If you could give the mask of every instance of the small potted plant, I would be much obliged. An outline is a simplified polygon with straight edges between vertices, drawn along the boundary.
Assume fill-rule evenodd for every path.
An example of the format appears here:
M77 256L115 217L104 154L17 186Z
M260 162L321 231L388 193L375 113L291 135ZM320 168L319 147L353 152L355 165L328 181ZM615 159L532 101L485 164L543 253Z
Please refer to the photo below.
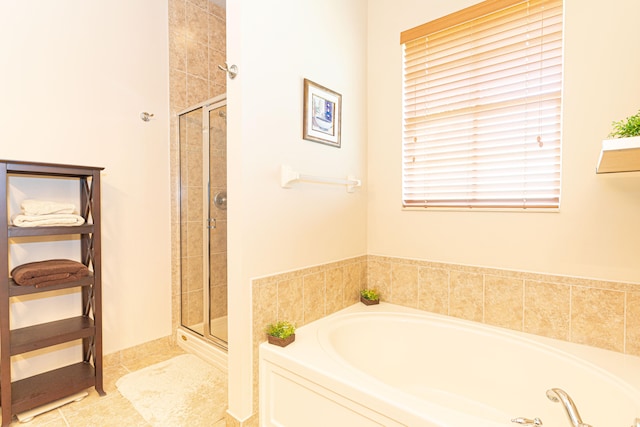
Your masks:
M380 300L379 297L379 293L374 289L364 289L360 291L360 300L363 304L368 305L370 305L379 304Z
M640 111L634 115L628 117L625 119L620 121L616 121L612 122L612 130L608 137L611 138L626 138L640 136Z
M267 330L267 335L269 343L283 347L285 347L295 340L295 325L290 322L286 321L278 321L278 322L268 325Z

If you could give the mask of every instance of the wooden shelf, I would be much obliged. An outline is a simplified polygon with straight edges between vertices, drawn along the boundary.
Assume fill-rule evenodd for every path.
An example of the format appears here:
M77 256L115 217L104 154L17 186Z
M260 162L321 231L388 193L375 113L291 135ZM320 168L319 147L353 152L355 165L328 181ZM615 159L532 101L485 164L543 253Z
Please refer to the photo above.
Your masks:
M17 237L42 236L59 235L88 234L92 234L94 228L92 224L84 224L86 225L74 226L52 226L30 227L26 227L8 226L8 238Z
M79 362L75 364L43 373L38 375L11 383L12 395L12 404L13 412L17 413L34 408L84 390L95 385L96 376L94 368L90 363Z
M11 297L45 292L76 287L92 286L94 282L94 276L90 273L90 275L75 281L38 288L34 286L24 286L18 285L11 279L9 279L9 296Z
M11 356L71 341L89 337L94 335L95 329L93 319L85 316L80 316L72 318L49 322L28 327L12 330L11 335Z
M635 137L631 138L625 138L602 140L602 148L596 170L597 174L608 173L627 172L640 171L640 137Z
M51 177L90 177L97 170L102 170L102 167L98 167L71 165L37 162L33 162L6 160L1 160L6 166L7 173L15 174L48 176Z
M100 175L103 168L17 161L0 160L0 182L4 181L4 191L0 196L0 219L5 225L0 228L0 401L2 427L9 427L13 415L59 400L92 387L101 395L105 394L103 386L102 342L101 252L100 203ZM76 180L79 185L80 205L78 209L88 223L79 226L17 227L10 225L8 201L12 198L9 178L16 175L38 178L58 178ZM40 288L18 285L9 277L10 247L13 243L19 245L26 242L15 238L30 238L29 245L47 241L47 236L64 236L63 240L79 240L79 258L90 271L89 276L73 281ZM82 305L74 317L43 323L21 328L11 329L11 304L15 302L14 297L80 287ZM17 381L12 381L12 356L18 355L60 344L81 340L83 362L77 363ZM53 253L51 259L60 258Z

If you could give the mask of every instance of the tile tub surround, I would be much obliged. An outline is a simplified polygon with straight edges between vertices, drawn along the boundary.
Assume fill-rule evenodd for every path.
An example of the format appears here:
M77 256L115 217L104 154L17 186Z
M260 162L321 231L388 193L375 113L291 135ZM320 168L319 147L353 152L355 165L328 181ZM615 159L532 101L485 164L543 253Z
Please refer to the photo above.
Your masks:
M640 356L640 284L605 281L581 278L486 268L370 255L367 259L368 286L379 290L384 301L515 330Z
M359 301L359 290L366 287L367 267L367 256L362 256L257 279L252 281L253 315L253 390L254 414L258 414L258 347L266 338L265 328L269 324L279 320L289 320L298 327L333 313ZM243 423L243 426L252 424Z
M267 324L277 320L294 320L299 327L359 301L359 289L376 288L381 294L381 300L396 304L515 330L634 355L640 355L640 284L627 283L450 264L409 259L369 255L253 280L254 410L258 412L258 345L267 339L263 330Z

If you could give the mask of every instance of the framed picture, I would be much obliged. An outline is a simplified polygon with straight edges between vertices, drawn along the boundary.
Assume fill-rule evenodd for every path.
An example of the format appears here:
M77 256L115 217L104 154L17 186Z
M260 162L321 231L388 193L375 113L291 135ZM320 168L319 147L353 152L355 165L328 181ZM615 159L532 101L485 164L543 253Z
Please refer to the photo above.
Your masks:
M303 140L304 139L340 148L341 146L341 95L327 88L317 84L304 78Z

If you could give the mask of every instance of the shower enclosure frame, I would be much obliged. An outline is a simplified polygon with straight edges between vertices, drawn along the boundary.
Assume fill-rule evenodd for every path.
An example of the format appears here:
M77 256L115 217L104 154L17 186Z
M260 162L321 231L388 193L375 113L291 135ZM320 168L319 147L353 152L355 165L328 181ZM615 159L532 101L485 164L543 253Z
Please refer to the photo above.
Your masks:
M210 182L210 118L211 112L227 105L226 94L222 94L178 112L178 154L180 159L179 164L180 171L178 175L180 179L178 187L180 224L180 251L181 255L180 280L181 285L180 296L181 303L180 326L184 331L178 331L179 341L186 342L189 337L196 338L204 338L206 342L214 345L225 352L228 348L226 340L211 333L211 251L210 247L211 229L216 229L216 219L212 217L210 210L213 200ZM184 229L183 206L184 201L182 183L183 176L181 129L181 116L194 112L202 108L202 198L202 252L203 256L202 269L202 283L203 295L202 322L203 328L202 333L194 329L192 325L186 325L184 321L184 293L183 244ZM198 345L194 352L202 351L202 345Z

